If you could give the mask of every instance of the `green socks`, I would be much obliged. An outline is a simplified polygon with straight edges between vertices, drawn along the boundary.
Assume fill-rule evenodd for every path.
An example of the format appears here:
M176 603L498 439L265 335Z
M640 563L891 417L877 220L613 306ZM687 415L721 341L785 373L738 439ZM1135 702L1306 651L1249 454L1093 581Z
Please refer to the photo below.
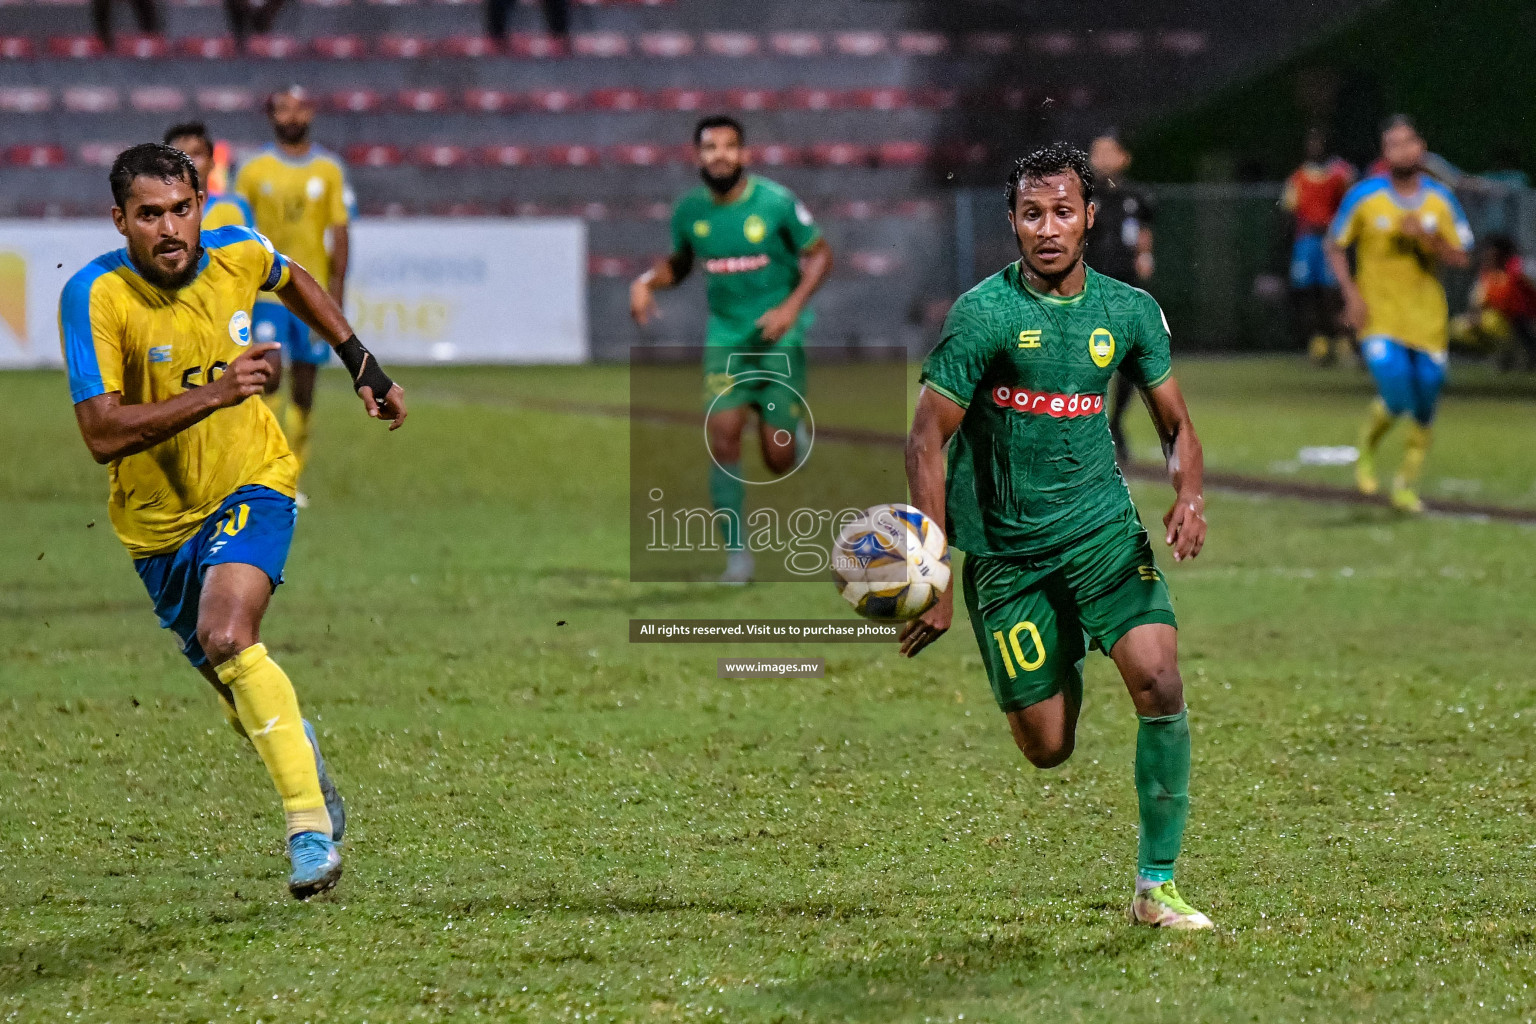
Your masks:
M745 485L740 478L741 470L739 461L723 467L712 463L709 478L709 491L713 509L726 512L730 515L730 524L726 531L725 546L732 551L744 548L743 527L743 510L745 495Z
M1191 747L1186 708L1175 715L1156 717L1140 717L1135 762L1135 779L1140 811L1140 834L1138 856L1138 877L1158 883L1172 880L1188 816Z

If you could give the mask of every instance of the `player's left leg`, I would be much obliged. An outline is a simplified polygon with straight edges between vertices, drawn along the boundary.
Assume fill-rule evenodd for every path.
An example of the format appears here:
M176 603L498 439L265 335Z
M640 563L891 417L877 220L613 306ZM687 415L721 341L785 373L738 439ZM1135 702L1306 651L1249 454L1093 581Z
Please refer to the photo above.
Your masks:
M1409 513L1422 513L1424 506L1418 492L1423 468L1432 440L1432 427L1446 376L1446 359L1443 353L1438 355L1411 349L1408 353L1411 368L1412 412L1413 421L1406 439L1403 459L1393 482L1392 499L1394 507Z

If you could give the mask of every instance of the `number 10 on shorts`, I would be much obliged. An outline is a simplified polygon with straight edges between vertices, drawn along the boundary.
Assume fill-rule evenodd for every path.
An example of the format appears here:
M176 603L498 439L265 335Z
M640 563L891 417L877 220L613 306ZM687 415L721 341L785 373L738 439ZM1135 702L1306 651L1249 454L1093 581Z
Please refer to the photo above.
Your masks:
M1011 626L1006 635L1001 630L993 631L992 635L997 643L1008 677L1012 679L1017 677L1017 668L1030 673L1040 668L1046 662L1046 654L1040 633L1035 624L1029 621L1022 621ZM1026 658L1020 640L1020 634L1027 631L1033 643L1033 657Z

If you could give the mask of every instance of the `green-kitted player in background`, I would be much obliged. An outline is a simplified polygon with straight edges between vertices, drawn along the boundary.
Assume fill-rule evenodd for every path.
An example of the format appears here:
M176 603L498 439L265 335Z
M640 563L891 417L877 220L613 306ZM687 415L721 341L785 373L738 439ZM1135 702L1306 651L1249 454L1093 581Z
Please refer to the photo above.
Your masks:
M751 580L755 566L742 528L745 488L740 451L752 408L757 409L763 460L770 471L779 475L797 466L806 446L803 430L805 383L804 337L814 318L807 302L830 273L834 256L807 209L788 189L744 170L744 128L732 118L717 115L700 121L693 134L703 183L680 198L672 216L672 253L632 282L630 300L632 316L643 327L657 314L653 291L674 287L685 279L698 259L707 275L708 321L704 364L706 421L711 456L710 493L713 507L730 519L725 539L728 555L723 582L744 583Z
M1094 222L1094 176L1085 153L1058 143L1019 160L1007 184L1008 215L1023 257L958 298L926 363L906 457L912 503L946 528L951 543L966 553L962 577L965 602L995 696L1021 751L1038 768L1056 767L1072 754L1083 691L1082 667L1089 643L1114 659L1140 718L1134 772L1140 812L1140 841L1132 916L1140 923L1182 929L1209 929L1211 921L1180 898L1172 879L1189 809L1190 736L1177 657L1177 630L1170 594L1120 471L1104 412L1104 393L1117 370L1142 391L1162 440L1177 498L1163 521L1176 561L1196 556L1204 543L1203 454L1171 367L1169 333L1161 310L1148 293L1093 271L1083 263L1085 233ZM950 628L954 588L903 633L902 652L913 656Z

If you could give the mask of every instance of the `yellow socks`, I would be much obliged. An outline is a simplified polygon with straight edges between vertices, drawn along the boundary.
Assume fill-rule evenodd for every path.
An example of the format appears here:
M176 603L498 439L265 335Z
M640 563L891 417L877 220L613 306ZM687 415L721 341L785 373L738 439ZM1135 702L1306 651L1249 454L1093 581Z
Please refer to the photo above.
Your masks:
M1405 452L1394 483L1395 489L1405 489L1417 491L1419 481L1432 440L1432 428L1415 423L1410 426L1405 443Z
M309 830L330 836L332 827L320 787L314 752L306 737L296 696L287 675L268 655L265 645L255 644L216 668L218 677L231 691L241 724L267 768L283 803L289 836Z
M289 402L285 408L282 423L287 440L298 461L298 470L301 475L310 456L310 431L311 411L300 408L296 403Z
M1373 453L1396 419L1379 398L1372 401L1370 413L1360 432L1360 449Z

